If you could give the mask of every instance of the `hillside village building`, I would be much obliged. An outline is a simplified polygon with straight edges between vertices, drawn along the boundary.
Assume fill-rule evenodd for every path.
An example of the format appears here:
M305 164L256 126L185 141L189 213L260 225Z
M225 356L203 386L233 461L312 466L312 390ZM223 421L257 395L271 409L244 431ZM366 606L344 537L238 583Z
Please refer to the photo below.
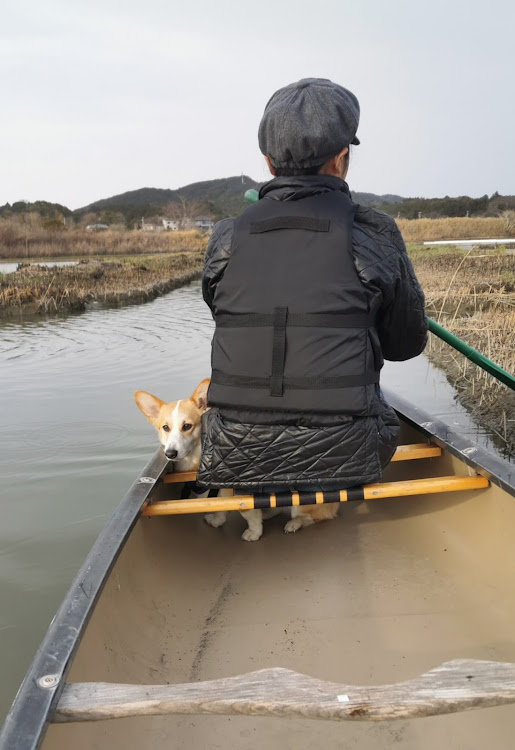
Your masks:
M207 217L197 217L194 221L196 227L204 231L209 231L213 229L215 222L211 218Z
M158 232L163 231L164 227L158 224L154 223L144 223L144 221L141 225L141 229L142 231L153 232Z
M197 217L192 221L191 219L179 220L161 218L148 223L142 220L141 227L142 231L152 231L159 232L164 230L173 231L196 229L203 231L211 231L215 223L210 217Z
M162 218L153 218L150 222L146 223L143 217L142 218L140 227L142 231L152 232L173 231L197 229L201 231L205 231L210 232L213 228L215 223L214 220L208 217L197 217L194 219L187 219L181 220Z
M174 220L164 219L163 217L162 222L164 229L174 231L178 231L179 227L179 222L178 220Z

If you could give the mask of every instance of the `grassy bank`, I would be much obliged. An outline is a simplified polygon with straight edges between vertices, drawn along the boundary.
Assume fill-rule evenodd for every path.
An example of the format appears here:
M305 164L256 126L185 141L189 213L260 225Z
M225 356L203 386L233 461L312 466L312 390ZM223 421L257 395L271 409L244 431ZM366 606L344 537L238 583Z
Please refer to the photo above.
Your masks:
M84 228L69 227L58 222L51 228L45 228L45 223L29 214L25 219L0 219L0 259L41 258L71 258L104 255L112 256L143 255L201 249L205 249L208 237L198 231L174 232L146 232L138 230L126 230L88 231ZM515 236L515 212L508 212L503 216L492 218L397 219L397 223L407 243L420 243L424 241L438 240L496 238L507 238Z
M426 241L453 240L509 238L515 236L515 221L508 216L503 217L466 217L431 219L424 218L411 220L399 218L396 222L406 243L418 243Z
M515 349L513 345L513 331L515 327L515 255L502 253L458 252L449 248L431 248L409 247L410 254L418 277L426 293L426 306L428 314L457 336L462 339L509 372L515 372ZM515 393L434 336L430 336L427 353L432 362L443 369L459 394L460 401L479 418L480 422L496 434L507 455L515 456Z
M48 268L33 264L23 264L16 272L0 276L0 315L9 316L22 312L39 313L85 310L93 302L109 306L127 303L141 302L151 299L199 277L203 262L204 250L195 250L187 252L178 252L171 254L120 258L109 262L98 260L85 260L74 266Z
M50 231L39 228L24 228L22 224L0 220L0 259L71 258L105 255L114 256L143 255L181 251L205 250L207 243L207 235L196 231L175 232L167 231L157 233L138 231L88 231L84 229L74 229L58 231Z
M429 248L418 246L408 245L408 250L416 272L422 283L426 296L426 304L431 313L449 313L453 316L459 313L468 313L498 305L511 304L515 290L515 255L507 253L501 249L494 251L483 251L479 250L465 251L446 246Z

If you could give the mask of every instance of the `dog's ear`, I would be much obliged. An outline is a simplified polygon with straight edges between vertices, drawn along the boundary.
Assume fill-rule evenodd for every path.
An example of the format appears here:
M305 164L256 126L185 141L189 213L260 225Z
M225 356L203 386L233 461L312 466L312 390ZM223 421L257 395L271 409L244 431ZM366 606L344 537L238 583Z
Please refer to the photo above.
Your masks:
M195 404L200 411L203 412L207 410L207 391L210 383L210 379L206 378L199 384L195 390L190 398Z
M147 419L150 422L155 426L155 421L159 414L161 407L166 403L147 392L141 391L136 391L134 394L134 398L137 406Z

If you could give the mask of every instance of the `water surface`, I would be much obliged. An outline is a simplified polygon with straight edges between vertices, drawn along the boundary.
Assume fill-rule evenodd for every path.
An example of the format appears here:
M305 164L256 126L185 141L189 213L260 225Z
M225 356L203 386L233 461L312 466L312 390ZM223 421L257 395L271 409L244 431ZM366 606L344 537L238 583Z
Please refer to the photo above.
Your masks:
M0 274L7 274L15 272L20 264L25 263L29 263L32 265L38 265L48 267L61 267L77 265L79 261L44 261L37 259L39 260L28 260L9 262L0 262Z

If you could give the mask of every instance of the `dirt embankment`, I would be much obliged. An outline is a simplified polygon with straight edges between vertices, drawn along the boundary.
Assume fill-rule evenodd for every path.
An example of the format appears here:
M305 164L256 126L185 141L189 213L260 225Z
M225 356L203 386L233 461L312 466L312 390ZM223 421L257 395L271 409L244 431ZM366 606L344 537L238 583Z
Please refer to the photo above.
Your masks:
M34 264L22 264L16 272L0 276L0 313L4 316L15 315L21 312L44 313L85 310L93 301L108 306L146 301L168 292L200 276L204 257L204 249L163 255L122 258L107 262L98 260L82 261L75 266L50 267Z
M428 315L510 373L515 373L515 347L513 343L513 332L515 328L515 255L502 252L458 252L448 249L437 251L419 248L410 252L416 272L425 292ZM460 401L487 427L497 435L500 446L509 457L515 455L515 393L436 337L431 335L427 351L431 361L443 369L459 394Z

